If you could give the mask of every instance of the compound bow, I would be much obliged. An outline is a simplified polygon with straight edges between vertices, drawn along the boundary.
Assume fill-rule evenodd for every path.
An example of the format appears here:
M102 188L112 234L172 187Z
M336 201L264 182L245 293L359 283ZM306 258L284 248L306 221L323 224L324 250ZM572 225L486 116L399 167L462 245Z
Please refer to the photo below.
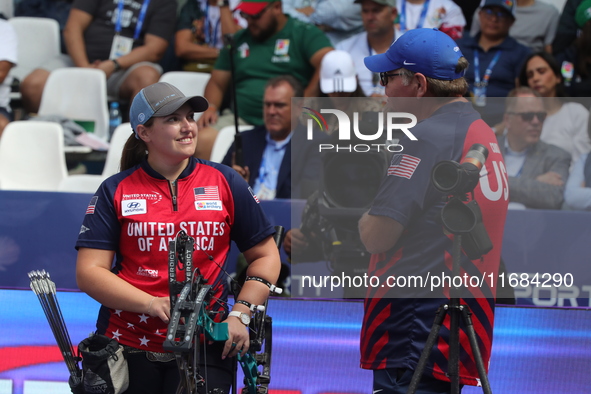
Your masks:
M199 361L200 333L204 334L208 341L226 341L229 337L227 323L216 323L210 315L221 312L209 311L207 307L212 299L212 287L200 273L198 268L193 268L194 239L181 230L169 244L169 285L171 305L171 317L163 346L165 351L174 352L181 377L177 393L196 394L199 387L203 387L206 383L199 370ZM238 360L244 373L244 393L257 394L267 394L270 381L270 374L272 343L272 318L266 314L267 300L264 305L251 305L250 308L254 315L249 326L250 344L249 351L243 356L238 355ZM281 294L282 290L260 278L247 276L247 280L258 280L267 284L271 294ZM283 227L276 226L275 243L280 246L283 234ZM177 281L177 269L185 274L185 281ZM227 273L209 254L209 259ZM235 297L239 292L239 283L234 288ZM236 375L233 386L234 393L236 389Z

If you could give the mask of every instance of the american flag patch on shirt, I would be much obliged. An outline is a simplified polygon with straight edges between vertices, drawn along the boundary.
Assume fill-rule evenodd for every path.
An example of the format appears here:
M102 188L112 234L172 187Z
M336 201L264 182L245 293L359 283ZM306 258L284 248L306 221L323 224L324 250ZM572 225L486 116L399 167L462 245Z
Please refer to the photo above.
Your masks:
M206 186L202 187L194 188L195 201L216 201L220 200L218 190L218 186Z
M92 199L91 199L86 211L86 214L94 214L96 205L98 200L98 196L93 196Z
M422 159L409 155L405 154L397 154L392 157L391 163L388 169L387 176L396 176L405 178L410 179Z
M259 200L258 198L254 193L254 192L250 186L249 185L248 189L253 198L256 202L257 204L261 202Z

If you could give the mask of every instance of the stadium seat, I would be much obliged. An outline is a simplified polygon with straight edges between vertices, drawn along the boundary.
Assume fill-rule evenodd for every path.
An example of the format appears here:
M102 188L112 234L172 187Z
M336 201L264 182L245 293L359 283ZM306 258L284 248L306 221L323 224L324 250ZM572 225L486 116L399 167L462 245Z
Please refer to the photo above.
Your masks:
M109 131L108 124L109 120L106 81L106 75L102 70L91 68L68 67L54 70L49 76L43 91L38 115L59 115L78 122L90 122L93 126L93 134L98 138L106 142L109 138Z
M13 17L8 20L15 30L18 41L18 64L10 70L10 75L17 78L22 81L25 76L35 69L59 57L61 52L60 47L60 28L59 24L56 20L51 18L31 17Z
M234 140L235 134L235 126L229 126L221 128L218 133L213 145L210 160L211 161L220 163L224 158L228 150L231 146ZM254 128L250 125L239 125L238 127L240 132Z
M52 191L57 191L60 183L67 175L67 170L64 149L64 134L62 126L56 122L30 121L14 121L7 125L0 139L0 189L5 190Z

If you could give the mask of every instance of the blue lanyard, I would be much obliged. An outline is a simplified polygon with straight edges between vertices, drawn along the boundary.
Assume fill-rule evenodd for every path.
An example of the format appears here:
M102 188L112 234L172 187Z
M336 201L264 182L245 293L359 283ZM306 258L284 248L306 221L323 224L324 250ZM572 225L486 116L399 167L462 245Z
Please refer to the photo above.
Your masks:
M485 71L481 85L480 75L479 60L479 53L477 49L474 53L474 61L475 73L474 71L475 86L479 87L482 86L486 87L492 73L492 70L498 61L503 50L498 50Z
M147 10L150 0L144 0L143 4L138 17L134 34L134 40L137 40L139 38ZM124 0L119 0L118 5L118 12L117 19L115 25L115 33L120 34L122 28L121 25L121 17L124 7Z
M401 11L399 20L400 26L400 31L404 33L407 30L406 25L406 0L401 0ZM423 6L417 26L414 28L422 28L424 23L429 5L430 0L426 0Z
M212 33L211 31L211 21L209 15L209 2L206 2L205 17L205 41L209 46L216 47L218 36L219 27L220 27L221 16L216 20L214 28Z

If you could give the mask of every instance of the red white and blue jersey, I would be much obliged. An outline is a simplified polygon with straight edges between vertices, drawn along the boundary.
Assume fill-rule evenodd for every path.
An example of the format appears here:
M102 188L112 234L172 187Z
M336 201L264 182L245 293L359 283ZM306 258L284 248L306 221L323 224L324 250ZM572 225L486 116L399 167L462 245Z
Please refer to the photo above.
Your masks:
M196 240L193 255L193 263L213 287L215 297L225 299L227 278L220 267L224 268L231 241L235 241L240 251L248 250L275 232L248 185L235 171L224 165L193 158L174 184L153 170L147 162L108 178L100 187L89 203L75 248L90 248L116 251L116 261L112 271L122 279L154 296L164 297L169 295L168 276L168 254L169 244L181 229ZM161 319L142 314L110 309L103 306L100 311L97 326L97 332L116 339L122 344L148 351L163 352L162 344L168 327ZM184 280L184 275L177 271L177 280ZM217 311L222 305L213 306Z
M453 235L445 235L440 219L441 209L445 204L442 194L431 183L431 171L438 162L451 160L459 163L474 143L485 145L489 153L478 184L474 190L474 197L481 209L483 222L494 248L479 260L472 261L462 253L461 273L485 279L481 287L464 289L471 295L460 300L462 304L469 305L483 360L487 369L491 350L498 268L500 262L502 239L508 203L508 185L504 162L494 134L468 102L455 102L442 106L430 117L418 123L411 131L418 141L402 140L403 152L394 155L387 173L370 210L369 214L390 217L404 226L403 233L395 246L386 253L372 255L368 275L379 276L384 284L388 276L405 276L452 275L452 251ZM434 321L437 308L449 299L449 286L435 288L435 293L419 287L396 289L385 286L368 288L361 337L361 367L368 369L401 368L415 369ZM449 381L446 375L448 367L450 317L448 313L438 339L431 352L425 372L439 379ZM468 339L461 323L460 340L460 379L462 384L478 385L478 374Z

